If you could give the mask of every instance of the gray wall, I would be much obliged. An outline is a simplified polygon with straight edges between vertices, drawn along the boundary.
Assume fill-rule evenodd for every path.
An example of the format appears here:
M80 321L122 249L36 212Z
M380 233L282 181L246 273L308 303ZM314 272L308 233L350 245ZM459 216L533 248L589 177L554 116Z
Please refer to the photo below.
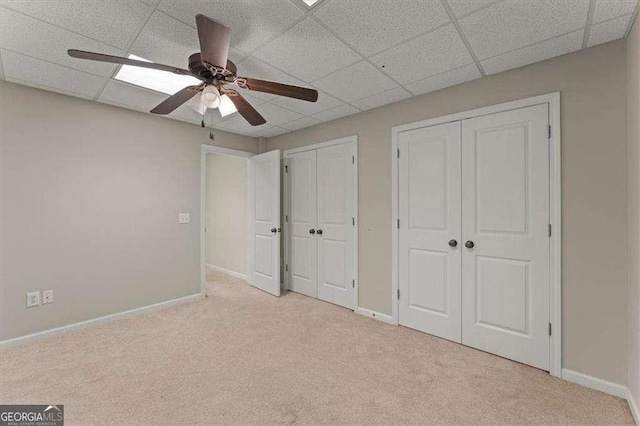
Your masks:
M0 340L7 339L193 294L200 292L199 260L200 194L200 144L209 142L207 130L194 125L13 84L2 81L0 88L1 197L0 256ZM215 131L217 145L256 152L257 139ZM54 289L54 304L25 309L25 292ZM178 212L191 212L191 224L178 225Z
M628 231L629 238L628 277L629 287L628 291L629 349L629 386L637 406L640 407L640 208L639 204L640 194L640 24L637 19L627 41L627 66L628 106L627 116L628 146Z
M247 223L246 219L247 197L247 159L243 157L217 154L207 154L206 209L206 264L215 266L246 275L247 245Z
M625 40L612 43L499 74L284 135L269 139L268 149L288 149L351 135L358 134L359 176L359 302L361 307L391 315L393 299L391 288L391 130L393 126L555 91L561 91L563 192L563 367L619 383L628 383L627 367L626 180L626 91Z

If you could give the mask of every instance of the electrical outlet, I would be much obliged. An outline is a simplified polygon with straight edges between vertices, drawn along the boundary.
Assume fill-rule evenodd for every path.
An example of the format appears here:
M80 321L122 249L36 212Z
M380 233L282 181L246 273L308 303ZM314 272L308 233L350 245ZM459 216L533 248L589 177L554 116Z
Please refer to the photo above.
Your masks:
M53 290L49 290L47 291L43 291L42 294L42 304L48 304L53 302Z
M186 224L190 223L190 214L188 213L179 213L179 224Z
M26 308L38 306L40 305L40 292L30 292L26 294Z

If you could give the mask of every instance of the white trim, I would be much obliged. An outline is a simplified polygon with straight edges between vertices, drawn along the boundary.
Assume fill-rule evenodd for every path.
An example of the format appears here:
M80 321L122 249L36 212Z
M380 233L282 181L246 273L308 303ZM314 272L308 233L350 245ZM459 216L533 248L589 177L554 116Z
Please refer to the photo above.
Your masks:
M636 425L640 425L640 411L638 406L636 402L630 389L625 389L627 390L626 397L630 410L634 418L635 423Z
M137 315L175 306L202 299L203 295L199 293L187 296L125 311L67 325L6 340L0 342L0 348L12 347L55 336L79 330L91 326L114 321Z
M355 226L353 226L354 255L353 257L354 261L353 270L355 283L354 288L354 306L353 311L356 312L359 308L359 281L358 258L359 244L358 246L359 232L358 199L358 176L359 172L358 168L359 164L358 159L358 135L352 135L346 137L287 150L283 151L283 168L288 165L288 157L296 153L342 144L352 144L352 149L354 158L353 189L353 195L354 199L353 208L353 216L355 220ZM286 264L290 265L289 241L288 237L289 233L289 222L286 222L282 229L285 248L284 253L284 259ZM283 172L284 184L284 215L290 216L288 195L289 191L287 178ZM288 290L289 280L289 276L288 271L284 271L284 288Z
M550 321L553 331L550 341L550 374L556 377L562 377L562 338L561 291L562 285L561 278L561 241L562 235L561 212L561 159L560 92L547 94L480 108L398 126L392 127L392 271L392 320L398 325L398 302L397 297L399 268L398 263L398 231L396 223L399 211L398 165L397 160L398 138L400 132L458 121L481 116L547 103L549 107L549 122L551 126L550 151L550 222L552 226L552 236L550 240Z
M357 313L382 322L393 325L398 325L394 321L392 317L389 315L377 312L364 308L358 307L355 313Z
M206 261L205 256L206 252L205 239L206 211L206 155L210 153L215 154L231 155L235 156L244 157L248 159L256 154L252 152L237 150L212 145L202 144L201 147L201 172L200 195L200 246L201 294L206 297Z
M350 136L323 142L310 145L306 145L298 148L294 148L283 151L283 155L285 158L290 155L296 153L332 146L355 141L357 145L357 135Z
M606 393L612 395L613 395L627 400L628 390L625 386L588 375L568 369L562 369L562 379L567 381Z
M247 275L234 271L217 266L210 264L206 264L206 267L212 270L220 272L230 276L242 279L246 281L247 279Z

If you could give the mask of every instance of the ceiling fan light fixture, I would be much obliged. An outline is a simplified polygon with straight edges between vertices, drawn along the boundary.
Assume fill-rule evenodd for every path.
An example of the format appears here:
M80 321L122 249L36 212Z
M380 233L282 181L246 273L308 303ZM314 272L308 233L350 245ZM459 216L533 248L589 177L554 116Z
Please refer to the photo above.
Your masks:
M204 116L206 112L207 108L205 104L203 103L202 98L202 93L198 93L192 98L191 98L187 104L192 109L199 114Z
M225 117L238 111L235 105L228 95L226 95L226 94L221 96L220 100L220 104L218 108L221 116Z
M217 88L212 85L207 85L201 93L201 99L203 104L208 108L213 109L218 108L221 102L220 98L220 94Z

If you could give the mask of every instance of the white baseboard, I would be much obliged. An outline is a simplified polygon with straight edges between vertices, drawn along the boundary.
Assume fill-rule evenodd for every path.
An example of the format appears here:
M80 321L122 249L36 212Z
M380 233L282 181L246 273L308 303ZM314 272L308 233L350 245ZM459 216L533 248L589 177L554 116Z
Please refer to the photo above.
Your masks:
M379 321L393 325L397 325L393 320L392 316L373 311L365 308L358 307L356 310L356 313L375 319Z
M628 390L625 386L581 373L567 369L562 369L562 379L574 383L600 391L612 395L625 399L627 400Z
M213 270L224 273L231 276L242 279L246 281L248 277L244 274L227 269L217 266L210 264L206 264L206 267L212 270Z
M200 293L191 295L171 300L118 313L108 315L64 326L5 340L0 342L0 348L11 347L24 344L38 340L82 329L90 326L113 321L144 313L175 306L197 300L202 299L204 296Z
M627 389L627 395L626 397L630 410L632 413L636 425L640 425L640 411L638 405L635 400L633 396L633 395L629 389Z

